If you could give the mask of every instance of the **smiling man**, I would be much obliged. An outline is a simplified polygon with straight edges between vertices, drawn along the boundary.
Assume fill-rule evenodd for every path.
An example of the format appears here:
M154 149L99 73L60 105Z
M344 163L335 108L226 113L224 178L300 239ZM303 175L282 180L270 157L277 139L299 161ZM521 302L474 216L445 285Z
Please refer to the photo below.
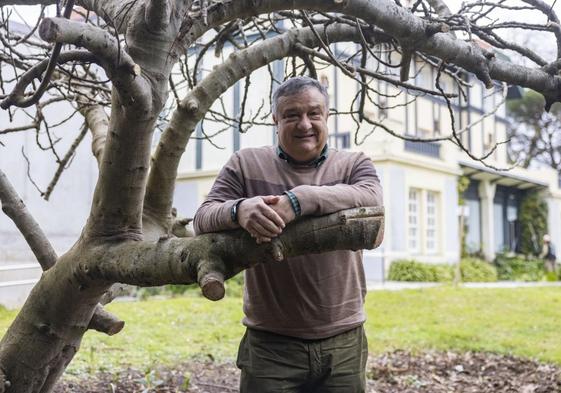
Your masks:
M247 328L239 349L237 364L241 370L240 393L302 392L349 393L365 391L365 367L367 355L367 345L363 327L365 317L363 306L366 289L361 252L337 251L291 258L279 263L258 265L245 271L244 324ZM339 151L327 147L328 93L318 81L307 77L297 77L286 80L273 95L273 119L277 127L278 145L240 150L234 154L219 174L207 198L195 215L194 224L197 234L241 227L254 237L257 243L270 241L281 233L287 224L299 216L322 215L349 208L382 205L382 190L372 162L363 153Z

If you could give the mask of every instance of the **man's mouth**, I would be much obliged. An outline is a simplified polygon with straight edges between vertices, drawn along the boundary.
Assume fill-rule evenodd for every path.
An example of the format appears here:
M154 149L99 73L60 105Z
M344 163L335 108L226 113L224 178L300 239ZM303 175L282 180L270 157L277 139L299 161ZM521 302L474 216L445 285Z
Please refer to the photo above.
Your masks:
M295 138L300 139L304 139L311 138L315 137L315 134L307 134L303 135L296 135Z

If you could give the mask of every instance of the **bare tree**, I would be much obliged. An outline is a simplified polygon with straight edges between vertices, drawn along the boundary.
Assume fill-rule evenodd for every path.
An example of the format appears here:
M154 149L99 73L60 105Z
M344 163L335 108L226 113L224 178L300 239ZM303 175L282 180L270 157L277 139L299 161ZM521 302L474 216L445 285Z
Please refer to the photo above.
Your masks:
M62 256L57 256L3 173L0 177L0 198L4 211L14 220L45 271L0 344L0 392L49 392L78 349L83 335L90 328L113 334L120 330L124 322L102 310L115 283L149 286L171 283L199 283L205 296L216 301L224 295L223 280L262 260L276 261L294 255L339 249L373 248L381 242L383 214L380 208L352 210L296 222L270 244L258 245L240 230L188 238L176 237L185 221L176 221L172 214L172 199L179 160L197 123L203 120L235 125L242 131L265 120L265 113L249 115L243 106L237 118L211 107L237 80L250 78L252 72L276 60L288 59L288 74L317 74L316 68L331 63L361 86L348 112L359 125L381 128L399 137L406 138L371 115L366 108L373 105L382 110L391 109L373 81L380 80L414 96L433 94L446 101L453 120L452 100L459 100L467 88L461 72L472 72L490 89L495 81L529 87L544 95L546 110L560 98L561 28L552 8L540 0L525 0L511 7L503 1L466 4L454 15L441 0L418 0L407 6L392 0L215 0L208 1L134 0L123 2L112 0L80 0L61 3L50 0L1 1L0 46L2 107L11 115L21 110L30 119L29 124L9 126L0 132L43 132L36 140L60 165L47 189L41 191L47 198L88 128L93 136L92 150L99 165L99 176L88 220L74 246ZM61 126L44 117L45 107L59 101L69 102L84 119L84 126L65 154L58 153L52 129ZM501 38L500 30L518 28L551 32L557 44L557 58L547 62L540 54ZM43 17L27 32L13 31L7 5L57 5L57 17ZM540 24L495 20L493 12L507 7L539 10L547 20ZM238 49L201 80L199 69L202 57L208 50L220 53L227 42ZM437 70L432 88L411 83L413 60ZM513 51L531 60L535 67L521 66L499 59L489 47ZM461 143L460 131L452 124L452 133L432 140L451 140L476 159ZM356 49L353 53L336 53L329 44L354 41ZM157 127L163 130L156 151L151 153L152 134ZM445 77L454 82L454 88L445 90L440 82Z

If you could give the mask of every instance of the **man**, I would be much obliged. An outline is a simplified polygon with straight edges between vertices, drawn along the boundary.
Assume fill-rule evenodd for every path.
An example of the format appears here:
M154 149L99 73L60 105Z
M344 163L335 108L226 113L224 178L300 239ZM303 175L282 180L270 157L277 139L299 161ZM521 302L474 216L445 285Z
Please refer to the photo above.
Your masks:
M551 243L551 238L549 234L545 234L543 237L543 245L541 255L540 253L540 258L544 259L544 266L547 273L554 273L556 270L556 253L555 248L552 242Z
M364 392L367 345L363 327L365 319L363 304L366 291L361 252L336 251L291 258L280 263L258 265L245 271L244 320L247 329L239 348L237 364L241 371L240 393L295 392ZM194 226L197 234L241 227L248 231L258 242L268 242L281 233L287 224L299 216L322 215L353 207L382 205L382 190L372 162L362 153L341 152L327 147L328 92L316 80L306 77L288 79L276 91L273 98L273 118L278 134L278 146L244 149L235 153L219 174L207 198L195 215Z

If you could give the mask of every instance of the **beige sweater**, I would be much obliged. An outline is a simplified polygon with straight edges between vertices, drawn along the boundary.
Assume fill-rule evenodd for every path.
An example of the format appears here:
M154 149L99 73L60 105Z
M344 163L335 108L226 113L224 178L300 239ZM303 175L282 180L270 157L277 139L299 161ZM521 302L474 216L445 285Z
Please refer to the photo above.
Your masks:
M245 271L244 311L245 315L243 322L246 326L279 334L307 339L325 338L346 331L363 323L365 319L363 308L366 287L362 261L362 252L336 251L290 258L281 263L261 264ZM239 227L231 220L230 209L237 200L262 195L279 195L288 189L295 194L301 206L302 215L322 215L353 207L382 205L382 190L373 164L363 153L338 151L330 148L327 159L319 167L297 166L290 164L279 157L274 147L261 147L241 150L233 155L219 174L207 198L195 214L194 225L196 233L212 232Z

